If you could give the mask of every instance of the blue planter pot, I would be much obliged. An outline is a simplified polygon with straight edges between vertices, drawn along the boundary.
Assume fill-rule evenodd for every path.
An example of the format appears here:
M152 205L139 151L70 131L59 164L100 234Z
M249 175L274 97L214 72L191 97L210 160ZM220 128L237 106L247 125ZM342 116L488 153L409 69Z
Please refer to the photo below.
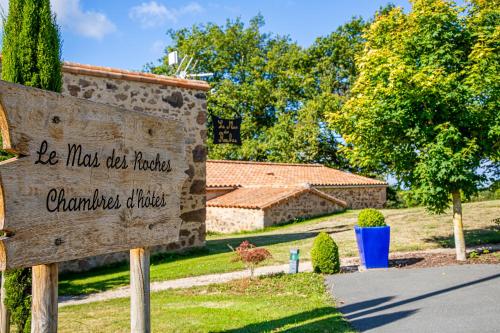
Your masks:
M368 269L371 268L388 268L388 262L390 238L390 226L378 227L368 227L362 228L355 225L355 231L358 248L362 268Z

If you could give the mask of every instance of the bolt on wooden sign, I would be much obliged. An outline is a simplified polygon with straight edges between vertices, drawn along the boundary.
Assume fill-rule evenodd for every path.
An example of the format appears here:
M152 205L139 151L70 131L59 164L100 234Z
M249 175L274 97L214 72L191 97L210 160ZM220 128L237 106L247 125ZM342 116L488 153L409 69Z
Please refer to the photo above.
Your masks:
M126 110L111 106L0 81L0 123L4 149L19 156L0 163L0 228L6 235L0 239L0 270L64 261L141 247L164 244L178 240L181 222L180 213L180 200L182 185L188 176L183 172L188 168L185 153L183 124L178 121Z

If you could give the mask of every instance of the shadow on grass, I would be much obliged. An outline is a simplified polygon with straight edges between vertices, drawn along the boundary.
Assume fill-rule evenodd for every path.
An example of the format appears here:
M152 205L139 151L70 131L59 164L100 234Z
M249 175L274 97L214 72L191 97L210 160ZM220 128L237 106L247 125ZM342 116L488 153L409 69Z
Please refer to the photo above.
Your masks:
M129 284L129 263L125 261L91 269L85 272L72 273L74 272L63 273L59 275L59 295L79 295L103 291ZM172 262L180 260L204 256L210 254L209 248L204 247L202 248L196 248L177 253L164 253L156 254L151 256L151 265L153 266L158 264ZM109 278L92 282L85 283L85 285L73 284L72 281L76 279L80 280L95 277L102 275L110 275Z
M326 229L316 229L309 232L276 234L248 236L243 235L240 237L219 239L213 240L207 240L206 245L211 255L231 251L228 246L228 244L234 247L238 246L242 242L246 240L255 245L261 247L302 240L316 237L319 232L324 231L331 234L334 233L338 233L350 230L352 229L344 225L330 227Z
M66 280L59 282L59 296L70 296L74 299L79 299L78 296L84 296L91 293L101 292L119 287L130 284L129 273L127 268L126 274L121 275L117 277L110 278L93 282L86 283L85 285L76 285L71 282L71 280Z
M500 231L495 227L488 227L490 228L467 230L464 231L465 242L467 246L471 246L487 244L493 244L500 243ZM453 234L445 236L434 236L424 239L425 242L437 244L442 247L450 248L454 248L454 238Z
M250 324L239 328L222 331L218 332L233 333L246 333L257 332L255 333L274 331L283 329L287 332L352 332L352 329L335 308L331 307L323 307L312 310L273 320ZM285 328L290 325L296 325L292 328Z
M310 232L255 235L241 235L241 237L208 240L205 247L192 249L181 252L155 254L151 258L151 266L173 262L181 262L185 260L232 252L228 245L234 248L239 246L245 239L257 246L261 247L313 238L322 230L318 229ZM78 273L65 273L60 275L60 279L59 289L60 295L77 295L103 291L125 285L129 283L129 266L128 262L122 262L92 269L86 272ZM109 278L99 280L85 283L85 285L73 284L72 280L80 280L95 277L100 275L110 275ZM345 225L338 225L324 230L329 233L337 233L351 229Z
M352 332L353 330L346 320L344 320L336 309L332 307L324 307L310 311L304 312L274 320L250 324L243 327L229 330L220 331L226 333L235 333L268 332L280 330L288 332L333 332L337 333L348 332ZM364 318L352 320L351 323L354 327L362 327L366 329L371 329L382 326L395 321L400 320L413 314L419 310L407 310L395 312L388 314L382 314ZM290 327L292 325L295 327Z

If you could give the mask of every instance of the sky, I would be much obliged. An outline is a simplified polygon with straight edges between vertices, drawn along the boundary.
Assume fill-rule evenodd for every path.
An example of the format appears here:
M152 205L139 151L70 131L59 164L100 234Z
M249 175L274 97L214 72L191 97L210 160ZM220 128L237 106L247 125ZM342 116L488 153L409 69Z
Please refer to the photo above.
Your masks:
M123 0L51 0L53 10L56 14L58 23L61 27L63 60L87 64L133 70L142 70L147 63L156 63L164 53L164 49L170 42L166 34L168 29L176 29L209 22L223 25L226 20L240 17L245 23L259 13L263 14L266 23L262 31L288 36L302 46L306 47L312 44L317 37L327 35L354 16L370 17L381 6L387 4L389 0L332 0L328 1L310 0L257 0L237 1L219 0L201 1L177 1L165 0L145 1ZM409 0L391 0L396 5L409 9ZM0 0L0 6L6 10L8 0Z

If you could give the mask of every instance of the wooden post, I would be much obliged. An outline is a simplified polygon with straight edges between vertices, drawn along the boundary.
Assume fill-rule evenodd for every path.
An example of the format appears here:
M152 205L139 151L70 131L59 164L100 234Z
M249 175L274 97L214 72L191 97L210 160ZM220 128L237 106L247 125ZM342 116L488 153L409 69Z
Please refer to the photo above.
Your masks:
M150 253L148 248L137 248L130 250L130 279L131 301L131 333L150 333L150 261Z
M32 312L31 333L57 333L58 305L58 263L52 263L54 264L32 266Z
M2 272L1 276L0 307L0 333L9 333L10 331L10 314L5 304L5 272Z

